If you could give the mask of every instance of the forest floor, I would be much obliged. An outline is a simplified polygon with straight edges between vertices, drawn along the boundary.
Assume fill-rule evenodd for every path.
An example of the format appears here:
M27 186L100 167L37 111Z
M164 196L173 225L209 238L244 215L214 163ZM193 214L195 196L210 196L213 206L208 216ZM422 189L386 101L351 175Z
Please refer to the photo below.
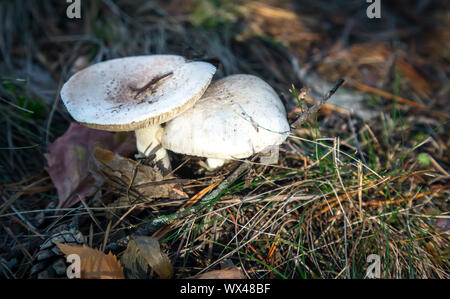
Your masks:
M0 278L58 277L64 274L61 270L61 251L44 252L60 236L63 243L78 243L113 254L124 264L131 237L147 236L159 242L158 255L165 256L171 272L143 267L140 272L125 265L125 277L166 277L185 278L212 273L218 277L279 278L366 278L372 255L380 257L380 278L450 278L449 245L450 154L449 147L450 4L443 1L382 1L381 19L368 19L366 1L280 1L184 0L158 1L82 1L82 19L68 19L65 1L3 1L0 5L0 161ZM341 78L346 79L344 84L313 120L291 131L289 138L281 145L278 164L266 165L253 159L243 173L230 180L233 171L246 161L235 160L211 173L200 166L201 158L170 153L174 169L170 184L158 185L168 196L153 199L141 195L147 191L149 181L134 181L133 176L147 166L147 161L136 159L133 134L104 134L74 124L59 97L60 88L73 73L91 64L118 57L158 53L177 54L191 59L218 58L221 64L213 80L236 73L254 74L268 82L280 95L292 123L301 113L298 101L302 88L307 91L305 100L309 105L320 99ZM102 152L91 147L99 140L105 143L102 147L116 153L108 167L101 166ZM63 165L59 177L51 176L52 168ZM128 181L117 177L118 165L121 171L128 174ZM155 219L164 220L163 225L155 226Z

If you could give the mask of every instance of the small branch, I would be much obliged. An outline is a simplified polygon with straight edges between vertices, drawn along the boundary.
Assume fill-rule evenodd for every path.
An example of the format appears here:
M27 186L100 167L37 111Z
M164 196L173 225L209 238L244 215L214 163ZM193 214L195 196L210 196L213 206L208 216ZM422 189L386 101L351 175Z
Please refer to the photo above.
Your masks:
M303 113L292 123L291 127L296 128L300 127L302 124L316 114L325 102L329 100L344 82L345 80L341 78L329 92L317 103L316 104L309 108Z
M173 74L173 72L168 72L168 73L158 76L154 78L146 84L141 88L137 88L135 87L129 86L130 89L137 92L134 97L136 99L141 93L145 91L158 82L164 78L169 76Z

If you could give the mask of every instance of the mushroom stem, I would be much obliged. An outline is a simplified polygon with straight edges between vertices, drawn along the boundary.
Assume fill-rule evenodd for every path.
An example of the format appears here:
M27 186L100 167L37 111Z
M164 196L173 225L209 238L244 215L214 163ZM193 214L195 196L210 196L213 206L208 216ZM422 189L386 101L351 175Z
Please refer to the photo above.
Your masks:
M135 130L136 138L136 143L138 151L144 155L148 157L151 153L156 155L154 162L161 162L167 171L171 169L170 161L166 150L162 147L161 142L161 136L164 129L159 125L152 125L147 127Z
M223 165L226 161L226 159L225 159L207 158L207 164L210 169L215 169Z

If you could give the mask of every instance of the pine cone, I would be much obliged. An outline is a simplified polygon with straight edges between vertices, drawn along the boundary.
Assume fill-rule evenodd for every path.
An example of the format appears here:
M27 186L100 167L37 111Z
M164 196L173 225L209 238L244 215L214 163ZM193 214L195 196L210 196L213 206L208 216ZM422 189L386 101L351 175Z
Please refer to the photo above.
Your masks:
M75 228L67 229L65 226L64 229L60 229L53 232L52 236L41 245L39 251L35 257L34 264L31 270L31 276L37 275L37 279L54 278L61 278L66 277L66 266L64 254L59 249L56 244L58 242L73 246L74 245L81 245L85 244L85 240L83 234Z

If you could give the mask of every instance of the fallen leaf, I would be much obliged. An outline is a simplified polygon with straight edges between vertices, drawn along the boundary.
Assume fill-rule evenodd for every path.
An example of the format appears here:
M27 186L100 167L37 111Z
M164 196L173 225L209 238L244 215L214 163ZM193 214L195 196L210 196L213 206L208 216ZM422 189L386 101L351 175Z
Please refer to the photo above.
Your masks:
M260 2L255 2L249 3L242 8L242 13L247 24L246 28L239 37L255 35L264 36L269 36L286 45L295 48L307 49L312 42L320 40L320 34L316 32L311 27L311 22L305 15L300 15L293 11L294 7L290 4L286 3L285 7L277 7ZM297 53L304 51L295 51Z
M240 267L235 267L233 268L226 269L220 270L215 270L207 272L197 276L192 277L198 279L245 279L245 277Z
M173 267L167 255L162 252L158 241L156 238L145 236L135 236L130 239L127 248L122 256L121 261L124 266L127 278L137 278L139 279L148 278L148 266L157 273L160 278L165 279L172 278L174 273Z
M417 72L413 66L409 64L403 59L398 57L396 60L396 67L401 71L403 75L409 79L411 88L420 96L424 98L429 97L432 93L432 88L428 82Z
M113 133L89 128L73 122L65 133L65 134L56 139L49 147L49 153L45 154L48 164L47 170L57 190L59 201L57 208L74 206L80 199L90 195L94 189L95 185L95 180L89 176L89 168L88 170L89 159L95 146L100 145L113 151L121 154L126 155L136 152L135 138L133 133Z
M127 279L148 279L150 274L150 270L148 264L140 252L135 243L134 240L130 240L127 248L121 258L121 263L124 267L124 272Z
M63 243L56 243L59 249L64 253L66 257L72 254L79 255L81 264L80 266L82 279L124 279L123 271L123 267L117 259L117 257L110 252L106 254L101 251L85 246L87 245L79 246L70 246Z
M95 162L96 166L94 171L105 178L106 183L120 190L121 195L125 194L130 198L129 202L133 202L137 199L142 196L146 199L153 198L168 198L171 191L175 184L169 183L163 181L164 177L157 167L148 166L136 161L124 157L120 155L105 149L97 147L94 151Z

